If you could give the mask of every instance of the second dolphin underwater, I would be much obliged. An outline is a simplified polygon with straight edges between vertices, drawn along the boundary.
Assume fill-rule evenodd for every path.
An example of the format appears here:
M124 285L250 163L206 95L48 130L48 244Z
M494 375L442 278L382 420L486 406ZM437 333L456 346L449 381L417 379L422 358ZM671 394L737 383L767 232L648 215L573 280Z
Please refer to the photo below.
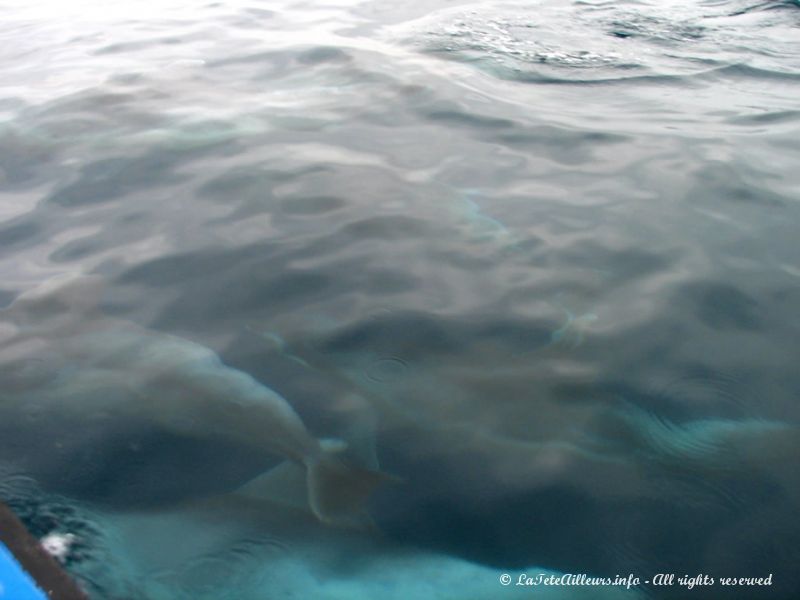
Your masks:
M391 477L367 467L348 463L339 456L346 443L336 440L318 440L312 436L291 406L282 396L241 371L226 366L212 350L179 337L150 331L110 318L80 318L97 283L83 280L47 292L22 296L3 312L3 344L0 353L0 376L3 380L0 414L9 429L36 431L37 424L51 424L42 428L42 437L49 438L57 421L76 427L101 430L106 423L140 422L179 436L216 440L246 449L253 454L282 457L305 468L308 505L318 520L332 525L361 526L368 521L362 504L375 486ZM39 455L25 446L21 450L23 464L54 459L66 445L59 432L51 439L39 440ZM202 469L202 465L186 464L186 469ZM15 436L11 430L4 437L12 442Z
M501 317L474 320L395 310L360 322L331 327L316 333L272 333L262 342L293 361L299 371L311 367L343 381L370 401L378 416L377 444L384 467L408 479L402 491L389 488L382 494L391 498L375 509L377 521L392 536L494 566L542 564L561 570L585 569L597 573L713 570L717 572L780 572L781 588L768 591L781 599L798 583L789 555L800 535L798 527L786 527L800 503L800 476L794 465L800 449L799 429L792 421L746 415L680 412L658 396L628 396L604 385L580 358L572 360L575 349L552 344L550 323ZM710 597L731 598L731 591L720 588ZM766 544L775 550L767 554L758 549ZM247 357L231 361L246 365Z

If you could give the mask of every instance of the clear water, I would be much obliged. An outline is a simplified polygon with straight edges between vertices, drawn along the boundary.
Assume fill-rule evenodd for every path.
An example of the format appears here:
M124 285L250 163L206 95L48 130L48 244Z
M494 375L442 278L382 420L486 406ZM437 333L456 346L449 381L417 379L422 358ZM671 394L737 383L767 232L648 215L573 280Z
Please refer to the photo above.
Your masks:
M461 2L361 2L3 1L0 28L0 299L1 305L0 495L39 537L55 532L74 536L65 566L98 599L466 598L797 598L800 537L799 334L800 224L800 6L790 0ZM154 364L173 356L170 344L215 352L225 364L283 395L314 437L346 440L344 460L401 477L376 489L367 508L379 534L324 526L299 505L235 490L281 461L227 434L192 401L208 388L168 386ZM500 585L499 575L543 572L640 577L638 588ZM714 586L647 585L658 573L715 577ZM721 586L719 578L769 576L771 586ZM132 359L114 352L127 334L146 340Z

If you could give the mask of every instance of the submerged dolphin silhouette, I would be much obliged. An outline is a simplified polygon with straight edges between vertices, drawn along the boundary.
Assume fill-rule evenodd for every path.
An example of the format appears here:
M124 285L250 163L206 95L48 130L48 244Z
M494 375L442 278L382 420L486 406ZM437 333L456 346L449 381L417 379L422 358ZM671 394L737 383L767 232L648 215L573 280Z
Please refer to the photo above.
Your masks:
M589 498L613 502L679 496L678 479L702 496L707 486L736 487L749 480L771 482L794 502L800 503L800 478L791 465L800 448L800 429L793 423L773 419L708 417L675 421L616 397L606 397L602 389L582 402L565 402L563 397L543 385L538 393L530 393L539 374L544 381L554 369L570 363L530 359L526 346L545 348L551 343L546 328L515 326L522 341L485 339L495 331L507 336L508 326L499 319L483 333L470 324L411 313L399 313L323 334L314 339L299 336L297 344L282 339L275 349L300 363L337 375L373 404L380 426L381 439L395 470L402 473L401 460L417 464L423 456L426 468L437 468L434 481L447 483L435 488L447 502L499 504L509 497L564 486ZM413 490L407 488L398 504L414 498ZM435 492L425 488L424 500L428 502ZM585 375L576 370L576 381Z
M305 467L309 508L322 523L351 526L361 524L365 516L361 504L376 485L390 477L382 473L346 463L337 454L344 443L325 443L313 437L289 403L280 395L245 373L226 366L212 350L190 341L109 318L81 319L77 313L86 306L84 281L36 297L23 296L1 313L4 338L0 351L0 379L7 380L0 398L0 411L5 419L21 419L26 414L68 415L71 421L105 414L124 419L143 419L166 431L182 435L217 438L264 453L280 456Z

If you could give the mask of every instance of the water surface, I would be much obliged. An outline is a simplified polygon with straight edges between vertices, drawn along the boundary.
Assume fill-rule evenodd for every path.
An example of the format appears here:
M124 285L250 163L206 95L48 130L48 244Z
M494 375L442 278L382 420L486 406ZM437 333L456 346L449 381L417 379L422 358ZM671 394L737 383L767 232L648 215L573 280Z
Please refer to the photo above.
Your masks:
M798 378L800 288L798 130L800 126L800 7L790 0L458 2L187 2L4 2L0 34L0 303L14 311L15 299L65 278L93 274L105 285L81 319L110 318L199 343L285 397L315 436L348 439L352 455L406 480L380 489L369 506L381 540L328 529L299 514L216 499L275 463L209 436L165 433L147 419L107 422L71 395L71 419L10 408L19 389L47 389L57 401L58 379L81 370L80 362L55 371L46 336L37 361L0 365L5 406L2 425L3 495L38 535L69 531L80 541L68 566L97 598L223 598L285 598L459 597L464 588L480 597L612 597L793 598L798 589ZM637 590L502 587L497 577L535 570L595 575L761 577L774 574L771 587L641 587ZM45 316L77 320L77 309L55 305Z

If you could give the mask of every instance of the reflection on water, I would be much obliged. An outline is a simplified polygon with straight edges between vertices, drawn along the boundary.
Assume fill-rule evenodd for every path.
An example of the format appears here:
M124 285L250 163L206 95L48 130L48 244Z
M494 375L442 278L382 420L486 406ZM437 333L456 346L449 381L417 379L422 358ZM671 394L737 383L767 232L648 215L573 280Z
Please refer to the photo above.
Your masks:
M774 578L771 586L695 588L703 598L795 598L800 492L796 360L798 354L797 149L798 3L744 1L469 3L293 2L26 3L4 2L0 152L0 492L37 537L74 535L64 564L96 598L501 598L684 598L687 589L644 583L657 573ZM500 576L537 572L641 577L638 589L501 585ZM315 479L320 462L336 468Z

